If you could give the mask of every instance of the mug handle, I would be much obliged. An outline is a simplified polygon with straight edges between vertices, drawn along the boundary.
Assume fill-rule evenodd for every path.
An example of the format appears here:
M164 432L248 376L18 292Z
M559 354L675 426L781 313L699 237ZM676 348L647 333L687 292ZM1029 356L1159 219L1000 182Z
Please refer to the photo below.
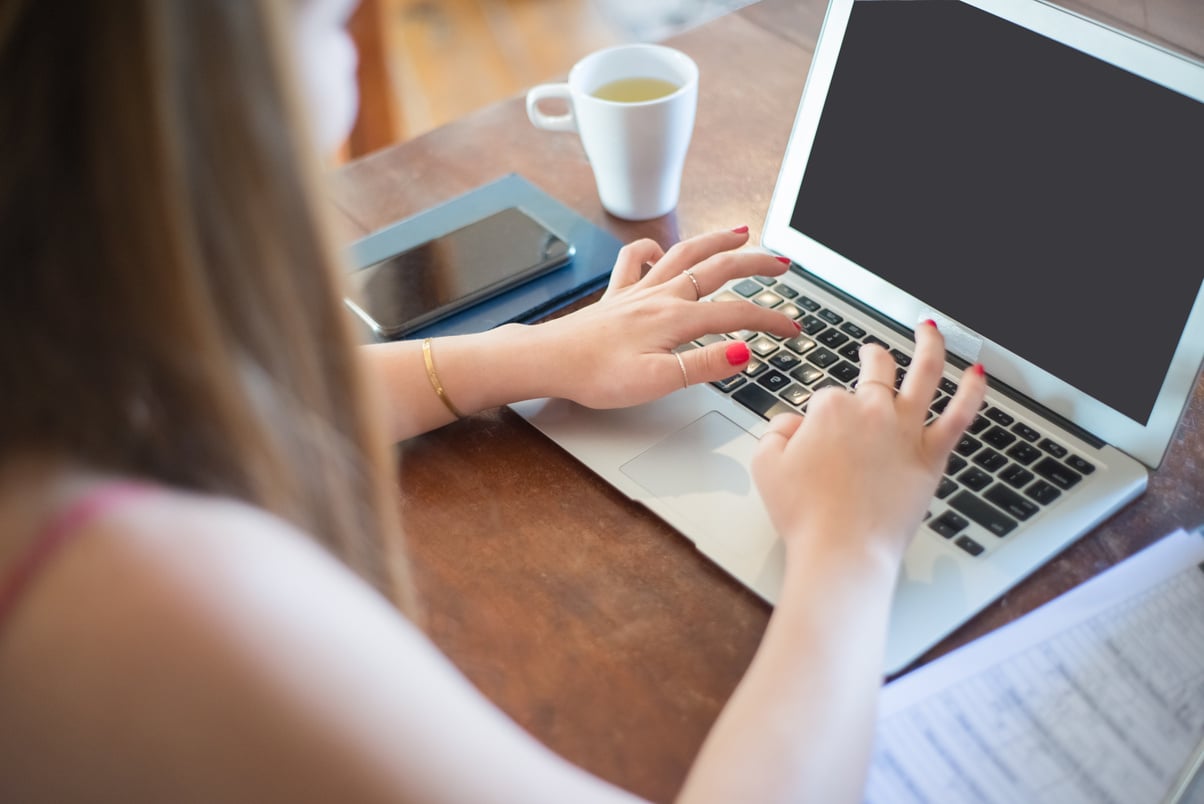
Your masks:
M528 116L532 124L539 128L552 131L566 131L573 132L577 130L570 89L567 83L539 85L528 91L526 98L526 108ZM567 102L569 110L567 114L559 115L545 115L537 107L538 103L545 99L562 99Z

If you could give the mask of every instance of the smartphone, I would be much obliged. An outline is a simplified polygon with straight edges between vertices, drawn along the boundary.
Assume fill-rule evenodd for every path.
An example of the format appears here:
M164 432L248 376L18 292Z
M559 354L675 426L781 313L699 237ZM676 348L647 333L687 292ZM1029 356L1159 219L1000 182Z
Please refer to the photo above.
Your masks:
M522 283L568 264L574 253L574 247L517 207L506 209L350 274L357 295L346 303L380 337L396 339Z

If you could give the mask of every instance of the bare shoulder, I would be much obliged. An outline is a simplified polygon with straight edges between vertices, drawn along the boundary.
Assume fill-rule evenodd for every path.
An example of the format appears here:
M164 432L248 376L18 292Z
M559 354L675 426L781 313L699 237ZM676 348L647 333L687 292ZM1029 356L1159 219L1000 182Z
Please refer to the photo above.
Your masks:
M107 800L135 801L192 800L251 801L414 800L531 801L616 801L630 798L556 757L493 707L390 603L297 530L269 514L236 502L171 491L141 496L88 523L46 570L0 636L0 780L20 801Z

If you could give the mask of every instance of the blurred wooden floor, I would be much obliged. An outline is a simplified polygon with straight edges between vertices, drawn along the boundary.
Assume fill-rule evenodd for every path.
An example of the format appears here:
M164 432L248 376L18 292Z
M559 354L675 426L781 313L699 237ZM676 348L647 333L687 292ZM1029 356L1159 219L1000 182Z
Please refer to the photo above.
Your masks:
M641 7L654 16L658 9L673 8L683 28L714 14L716 6L740 6L749 0L361 0L359 18L361 59L366 70L361 73L362 113L370 117L366 139L352 142L347 155L354 156L419 135L484 106L522 92L535 84L563 76L577 59L595 49L632 39L632 30L619 24L615 9L625 9L628 16ZM1141 31L1168 46L1196 50L1204 35L1204 0L1056 0L1063 5L1124 29Z

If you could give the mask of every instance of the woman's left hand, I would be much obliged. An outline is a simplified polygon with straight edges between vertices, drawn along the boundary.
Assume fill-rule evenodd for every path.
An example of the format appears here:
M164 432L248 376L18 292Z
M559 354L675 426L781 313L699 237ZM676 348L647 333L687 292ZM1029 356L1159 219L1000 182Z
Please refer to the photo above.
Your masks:
M542 350L554 395L596 408L613 408L648 402L688 385L719 380L744 370L751 358L743 340L727 340L675 354L673 350L707 334L754 330L791 338L799 333L799 327L790 317L745 300L698 302L733 278L781 275L788 268L772 254L734 250L748 243L747 226L736 230L709 233L681 241L665 252L651 239L633 242L620 251L606 292L597 303L562 318L543 324Z

